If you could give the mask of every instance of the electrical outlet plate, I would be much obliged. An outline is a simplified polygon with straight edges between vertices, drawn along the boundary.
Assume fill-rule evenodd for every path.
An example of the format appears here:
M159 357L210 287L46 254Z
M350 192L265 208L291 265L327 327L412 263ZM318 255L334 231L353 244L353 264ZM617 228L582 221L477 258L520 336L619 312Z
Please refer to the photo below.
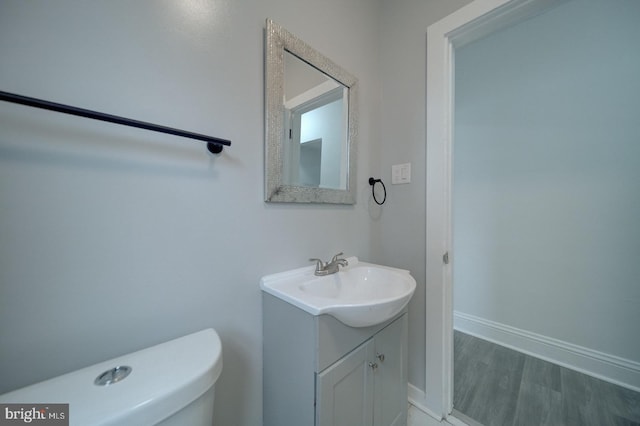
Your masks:
M405 184L411 182L411 163L406 163L402 164L392 165L392 184Z

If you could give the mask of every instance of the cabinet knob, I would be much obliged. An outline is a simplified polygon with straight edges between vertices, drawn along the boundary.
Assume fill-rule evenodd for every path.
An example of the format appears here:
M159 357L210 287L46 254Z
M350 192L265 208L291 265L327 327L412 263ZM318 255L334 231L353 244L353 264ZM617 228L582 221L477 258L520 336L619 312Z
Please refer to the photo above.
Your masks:
M371 367L374 370L378 368L378 364L373 362L369 362L368 364L370 368Z
M385 358L385 355L383 354L378 354L376 355L378 359L380 362L384 362Z

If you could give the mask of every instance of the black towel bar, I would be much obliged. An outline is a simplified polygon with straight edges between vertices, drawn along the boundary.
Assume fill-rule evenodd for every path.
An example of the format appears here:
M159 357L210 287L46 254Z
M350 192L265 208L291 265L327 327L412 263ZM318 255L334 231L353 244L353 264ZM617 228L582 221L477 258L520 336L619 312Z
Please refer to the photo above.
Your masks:
M0 100L29 106L63 113L133 127L174 135L207 142L207 147L210 152L215 153L220 153L224 146L231 146L231 141L214 137L172 128L149 123L89 110L48 101L0 91Z

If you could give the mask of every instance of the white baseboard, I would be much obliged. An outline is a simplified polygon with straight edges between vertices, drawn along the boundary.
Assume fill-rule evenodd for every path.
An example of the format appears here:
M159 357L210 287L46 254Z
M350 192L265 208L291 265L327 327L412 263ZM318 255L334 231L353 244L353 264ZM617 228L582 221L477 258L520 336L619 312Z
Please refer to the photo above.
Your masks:
M443 420L442 416L437 414L431 410L426 406L426 399L425 392L421 390L413 385L409 383L408 386L408 397L409 403L419 410L428 415L439 422Z
M454 328L460 331L536 357L636 391L640 391L640 363L573 344L492 321L459 312L454 312Z
M471 426L475 425L482 426L478 423L455 411L445 419L437 415L431 410L426 407L426 399L425 392L410 384L408 386L408 396L410 407L410 411L408 426ZM416 411L411 410L416 410L421 414L415 415Z

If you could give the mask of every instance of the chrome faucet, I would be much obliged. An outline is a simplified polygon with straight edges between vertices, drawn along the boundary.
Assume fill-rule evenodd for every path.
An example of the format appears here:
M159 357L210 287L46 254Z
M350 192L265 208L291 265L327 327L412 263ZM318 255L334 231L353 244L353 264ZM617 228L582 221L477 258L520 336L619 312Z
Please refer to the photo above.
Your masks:
M316 262L316 269L314 273L317 276L323 276L335 273L339 271L339 265L344 267L348 266L348 261L343 258L339 258L343 255L342 251L334 256L330 262L324 262L320 259L314 258L308 260Z

